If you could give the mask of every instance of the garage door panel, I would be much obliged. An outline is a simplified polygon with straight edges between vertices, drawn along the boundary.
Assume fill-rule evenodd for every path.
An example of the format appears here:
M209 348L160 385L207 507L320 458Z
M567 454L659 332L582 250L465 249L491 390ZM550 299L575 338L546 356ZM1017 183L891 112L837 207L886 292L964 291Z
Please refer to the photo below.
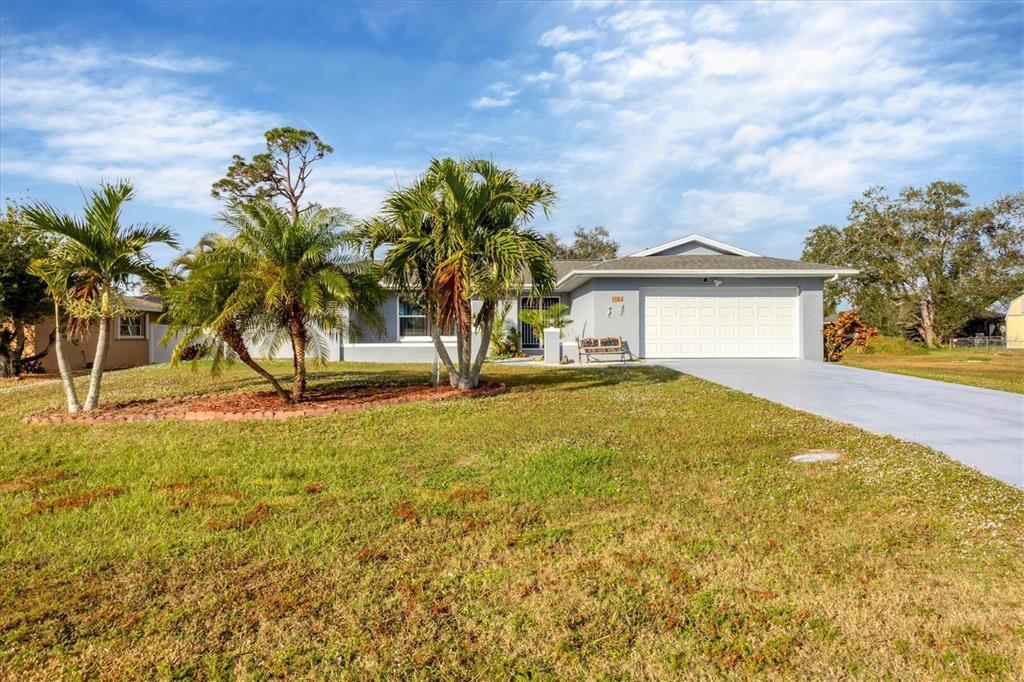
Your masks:
M645 336L643 345L646 357L796 357L799 349L797 307L798 297L796 288L761 287L749 289L696 289L676 288L644 291Z

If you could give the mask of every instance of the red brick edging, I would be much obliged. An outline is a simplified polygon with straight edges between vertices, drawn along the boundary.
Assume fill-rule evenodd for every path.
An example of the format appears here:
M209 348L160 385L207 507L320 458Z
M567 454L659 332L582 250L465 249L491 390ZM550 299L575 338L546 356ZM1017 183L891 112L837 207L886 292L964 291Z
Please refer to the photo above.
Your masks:
M188 421L284 420L295 417L322 416L384 405L391 405L418 402L431 402L455 399L493 397L506 391L505 383L475 390L467 394L448 393L433 397L402 396L383 400L293 409L269 410L253 410L234 412L175 410L164 412L142 412L122 415L114 414L80 414L28 415L22 421L28 424L102 424L135 421L147 421L173 419Z

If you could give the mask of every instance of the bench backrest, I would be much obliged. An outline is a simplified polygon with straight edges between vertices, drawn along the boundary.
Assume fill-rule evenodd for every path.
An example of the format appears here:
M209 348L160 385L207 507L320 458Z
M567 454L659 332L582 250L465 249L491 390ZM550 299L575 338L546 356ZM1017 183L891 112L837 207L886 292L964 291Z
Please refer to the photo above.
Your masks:
M591 353L594 352L621 352L622 348L622 341L621 337L607 336L609 337L581 337L578 341L578 347L580 351Z

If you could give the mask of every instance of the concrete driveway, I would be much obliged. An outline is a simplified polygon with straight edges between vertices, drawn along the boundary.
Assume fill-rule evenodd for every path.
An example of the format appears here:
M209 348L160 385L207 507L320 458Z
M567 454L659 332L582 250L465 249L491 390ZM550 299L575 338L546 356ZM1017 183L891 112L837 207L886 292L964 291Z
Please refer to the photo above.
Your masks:
M699 360L682 359L655 361L660 365L786 405L876 432L927 445L996 479L1024 488L1024 395L805 360L739 360L725 359Z

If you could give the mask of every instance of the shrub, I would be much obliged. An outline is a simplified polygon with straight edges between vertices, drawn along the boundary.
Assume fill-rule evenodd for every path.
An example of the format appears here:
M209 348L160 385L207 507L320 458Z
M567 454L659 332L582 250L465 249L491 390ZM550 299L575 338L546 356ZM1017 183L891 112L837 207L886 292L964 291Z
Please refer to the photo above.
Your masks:
M825 357L826 361L836 362L842 359L844 351L851 347L858 348L866 348L870 339L879 335L876 328L865 325L855 311L847 311L838 314L836 321L825 325L823 330Z
M494 356L500 358L510 358L522 355L520 348L520 331L515 327L508 327L504 329L504 334L492 336L492 348Z

